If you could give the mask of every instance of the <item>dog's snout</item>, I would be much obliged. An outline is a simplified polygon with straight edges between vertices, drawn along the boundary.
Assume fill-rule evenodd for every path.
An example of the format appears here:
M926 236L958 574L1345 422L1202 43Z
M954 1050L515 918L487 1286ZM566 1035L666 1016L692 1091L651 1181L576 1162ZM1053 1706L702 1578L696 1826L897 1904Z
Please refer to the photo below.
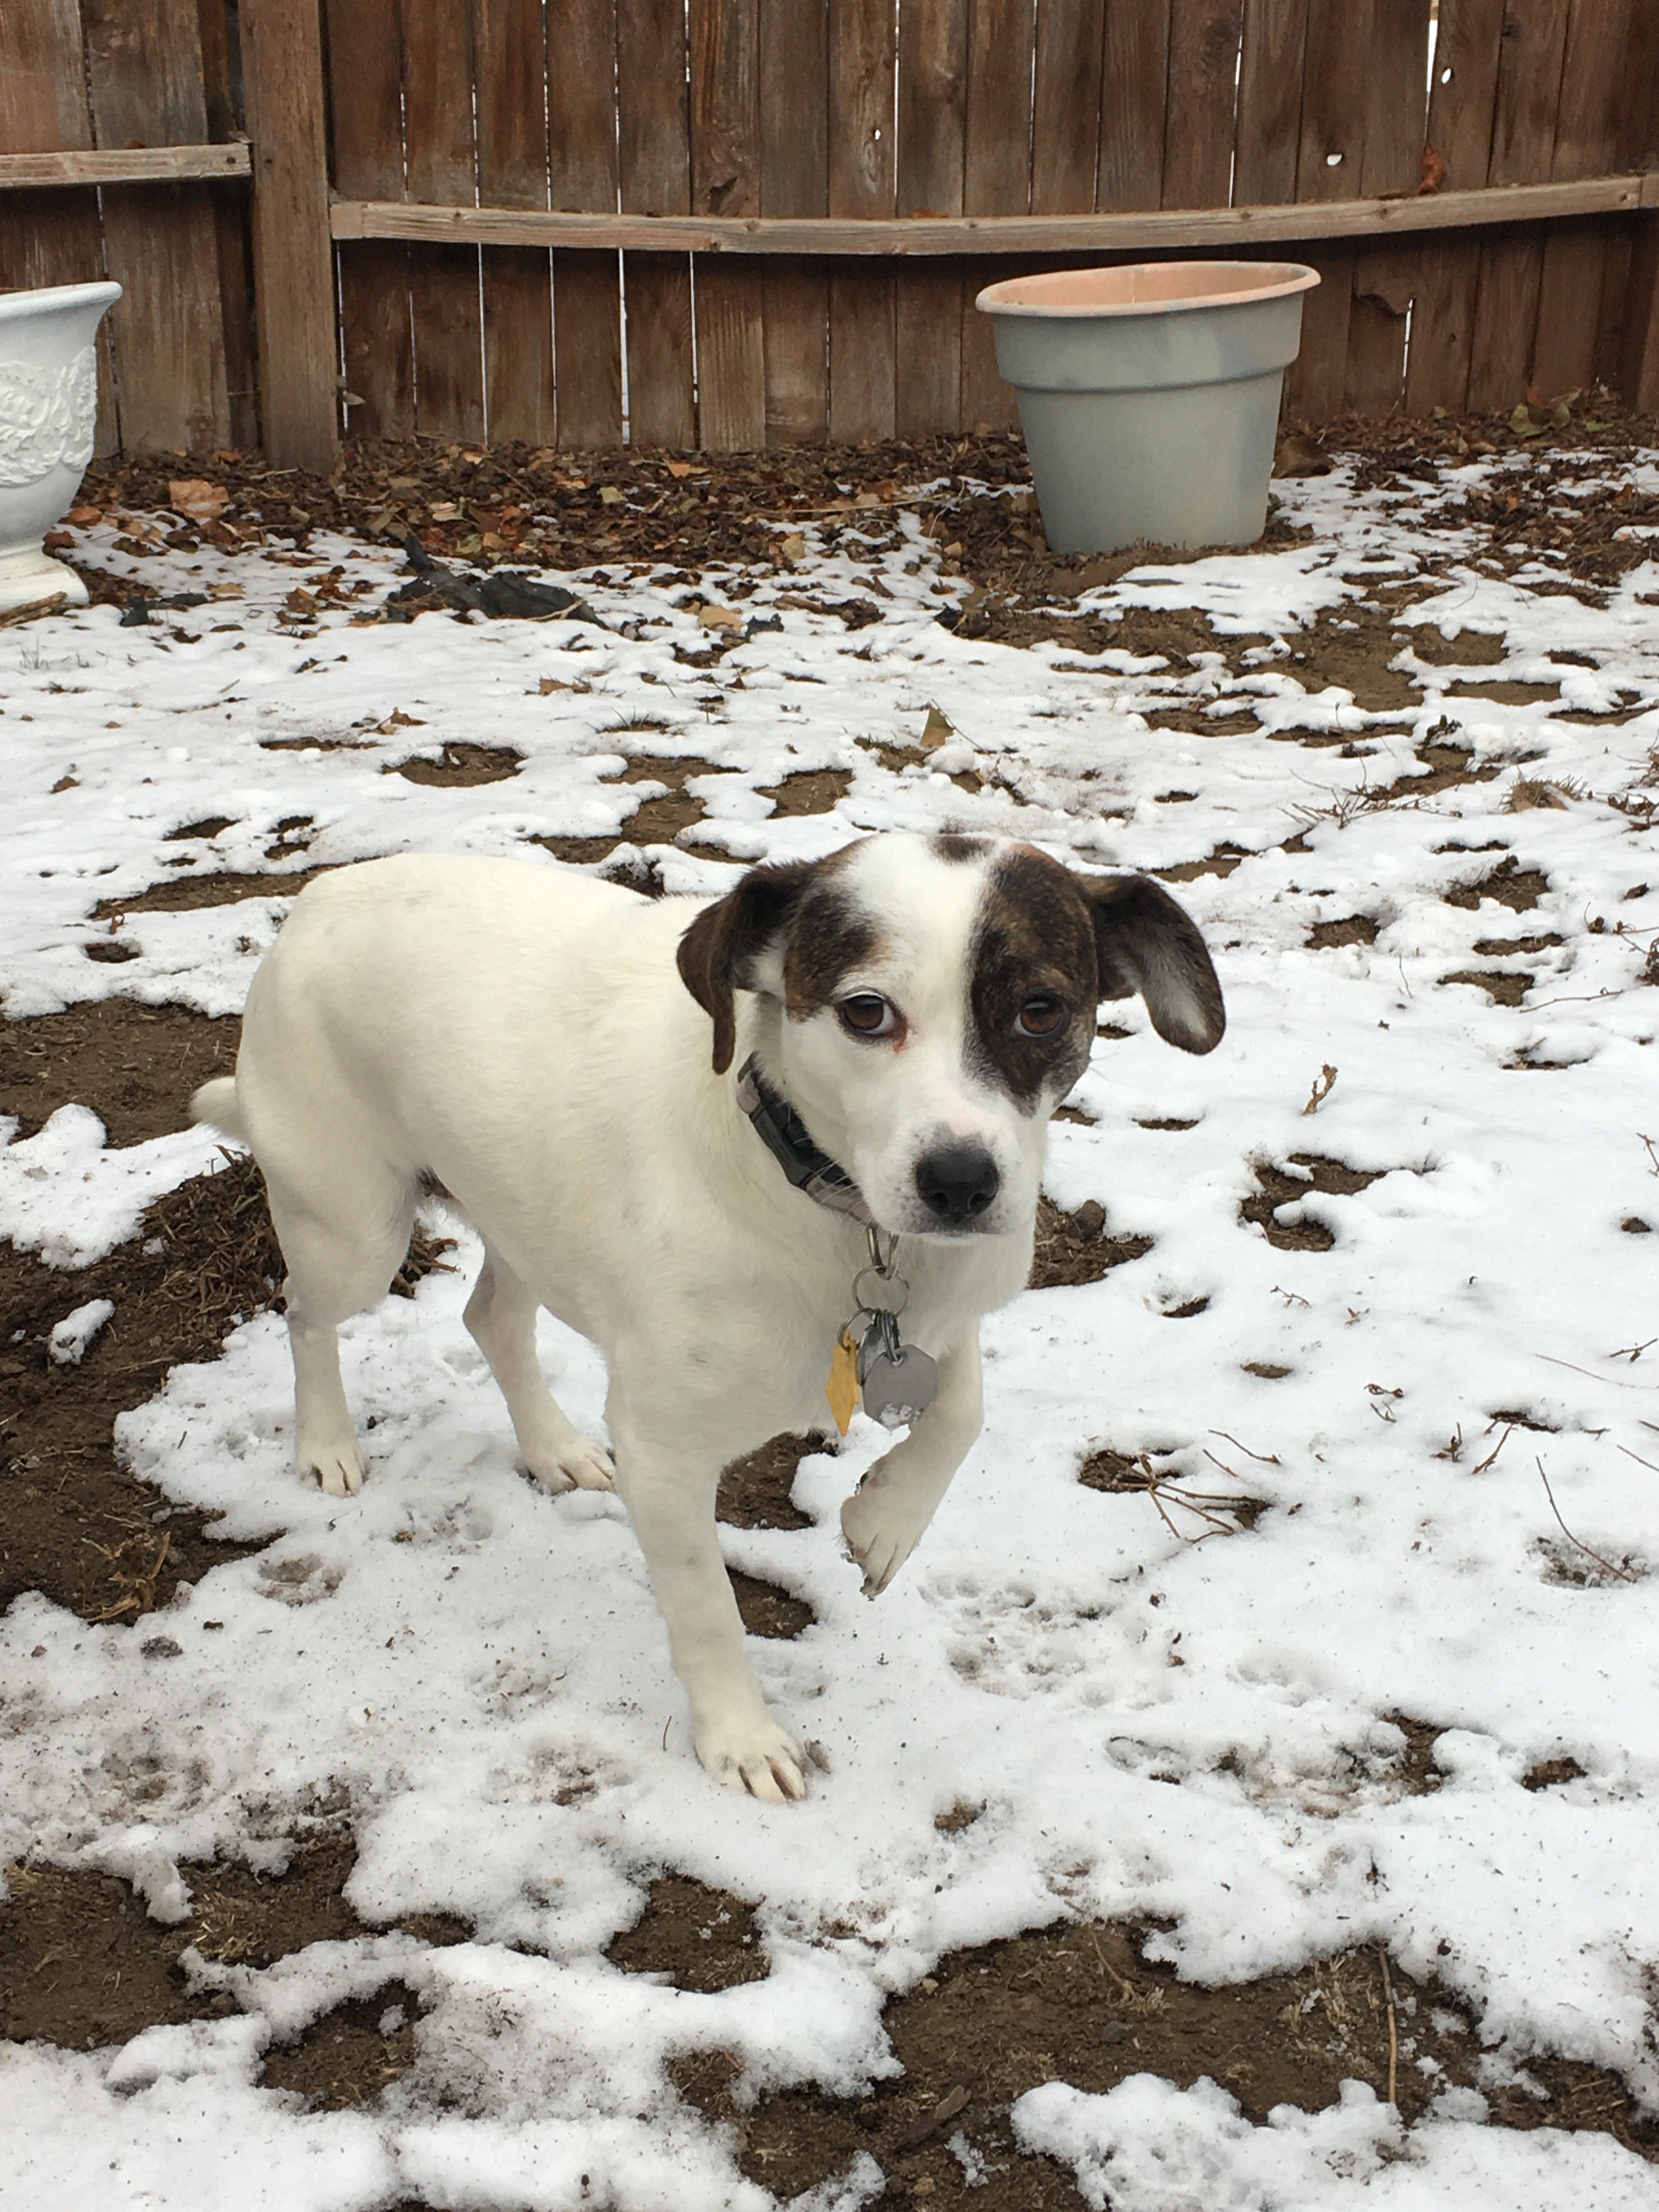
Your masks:
M957 1227L974 1223L988 1210L997 1194L1001 1177L994 1159L982 1145L955 1142L930 1151L919 1163L915 1173L916 1186L924 1204L942 1226Z

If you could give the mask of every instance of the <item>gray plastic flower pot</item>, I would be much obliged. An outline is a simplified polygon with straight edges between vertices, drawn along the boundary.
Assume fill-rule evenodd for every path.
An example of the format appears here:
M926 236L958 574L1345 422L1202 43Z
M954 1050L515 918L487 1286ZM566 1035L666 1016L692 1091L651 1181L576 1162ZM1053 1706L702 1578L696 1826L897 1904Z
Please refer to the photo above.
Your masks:
M999 371L1014 388L1048 544L1054 552L1114 551L1143 542L1182 547L1250 544L1263 532L1284 371L1299 350L1303 293L1321 281L1315 269L1287 262L1184 261L1054 272L1007 280L981 291L975 304L993 318Z

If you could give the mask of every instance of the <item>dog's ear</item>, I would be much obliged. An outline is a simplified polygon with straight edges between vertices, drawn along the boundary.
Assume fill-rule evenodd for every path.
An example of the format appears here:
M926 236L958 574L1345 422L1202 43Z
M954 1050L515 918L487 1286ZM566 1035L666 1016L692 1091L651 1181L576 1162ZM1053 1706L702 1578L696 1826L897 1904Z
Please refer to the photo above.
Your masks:
M1157 884L1144 877L1075 878L1092 911L1097 957L1099 996L1105 999L1141 994L1156 1031L1168 1042L1188 1053L1206 1054L1217 1046L1224 1031L1225 1016L1218 982L1202 938L1184 909Z
M750 963L780 933L816 871L816 863L787 863L756 868L745 875L732 892L700 913L681 935L678 953L678 971L690 993L714 1021L713 1066L716 1073L724 1073L732 1063L735 1048L734 989L745 987Z

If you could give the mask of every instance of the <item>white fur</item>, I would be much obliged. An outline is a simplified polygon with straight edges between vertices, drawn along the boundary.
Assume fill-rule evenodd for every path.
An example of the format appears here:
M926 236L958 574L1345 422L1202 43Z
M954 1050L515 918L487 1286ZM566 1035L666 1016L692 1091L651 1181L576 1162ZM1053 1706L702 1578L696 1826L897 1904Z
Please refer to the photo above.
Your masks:
M847 1037L831 1011L792 1021L761 974L738 995L734 1069L712 1072L710 1021L679 979L675 952L698 902L656 901L553 866L464 858L398 857L336 872L306 890L251 989L234 1083L206 1085L194 1110L248 1141L261 1164L285 1258L301 1473L335 1495L356 1492L365 1475L339 1374L337 1324L382 1297L405 1251L422 1175L435 1176L483 1237L487 1258L465 1318L502 1389L528 1468L549 1489L611 1485L611 1461L569 1423L549 1394L534 1358L538 1304L593 1340L606 1358L615 1480L635 1523L691 1708L698 1756L720 1781L775 1800L805 1793L804 1755L761 1699L716 1538L714 1489L724 1465L779 1431L823 1425L830 1358L866 1253L864 1231L793 1190L733 1100L734 1072L754 1048L823 1145L854 1174L883 1224L903 1232L898 1262L911 1287L903 1333L939 1360L939 1398L846 1504L842 1526L873 1596L915 1547L981 1425L978 1320L1025 1282L1048 1108L1024 1111L969 1072L964 1055L969 945L990 855L945 864L922 839L892 836L860 844L844 873L884 944L870 973L849 978L903 1006L909 1030L896 1051ZM924 1235L915 1165L940 1131L984 1142L1004 1177L993 1213L972 1234Z

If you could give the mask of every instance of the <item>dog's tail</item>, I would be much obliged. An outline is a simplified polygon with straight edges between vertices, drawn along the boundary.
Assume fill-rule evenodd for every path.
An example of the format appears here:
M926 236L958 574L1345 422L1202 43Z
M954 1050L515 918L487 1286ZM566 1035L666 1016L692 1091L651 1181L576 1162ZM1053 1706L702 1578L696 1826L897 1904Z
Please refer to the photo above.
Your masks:
M191 1102L191 1119L193 1123L214 1126L229 1136L245 1144L249 1140L240 1110L234 1077L212 1079L196 1091Z

